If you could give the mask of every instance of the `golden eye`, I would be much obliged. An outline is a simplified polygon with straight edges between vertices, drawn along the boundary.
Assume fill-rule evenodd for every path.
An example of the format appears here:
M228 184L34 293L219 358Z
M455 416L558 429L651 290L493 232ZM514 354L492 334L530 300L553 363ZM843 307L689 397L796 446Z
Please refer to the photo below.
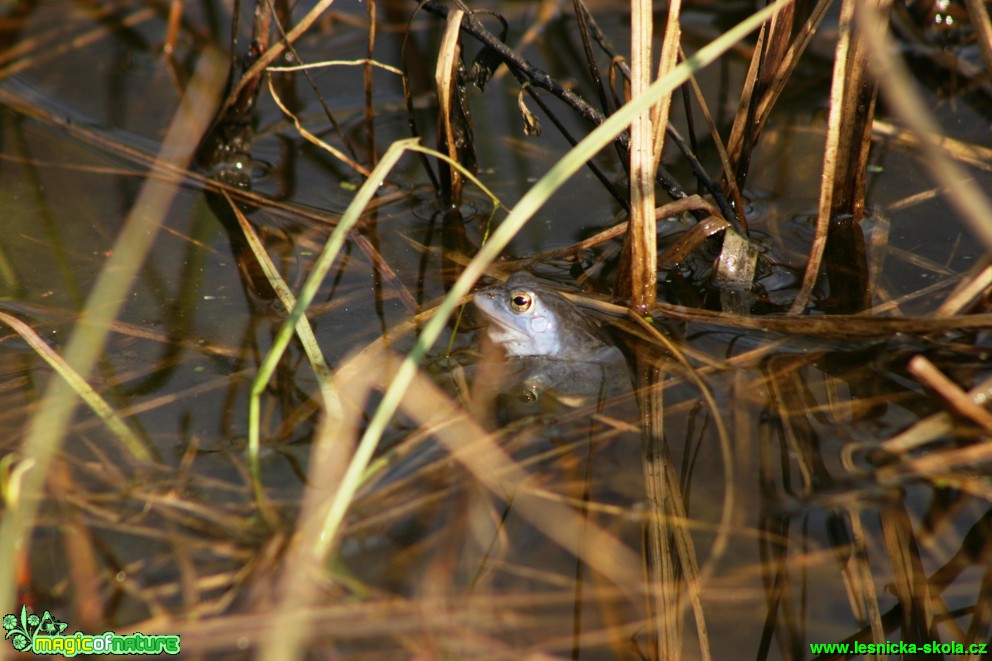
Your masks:
M514 290L510 296L510 304L512 309L516 312L522 313L530 309L533 303L533 298L531 294L524 290Z

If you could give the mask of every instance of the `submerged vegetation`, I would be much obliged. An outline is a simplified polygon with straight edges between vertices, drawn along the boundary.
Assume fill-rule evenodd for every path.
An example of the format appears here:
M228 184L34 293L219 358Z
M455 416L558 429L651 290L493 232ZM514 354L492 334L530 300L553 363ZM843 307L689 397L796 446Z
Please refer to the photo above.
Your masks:
M369 657L783 658L846 656L817 644L937 644L941 653L974 654L992 635L990 392L992 208L989 203L992 23L982 1L805 0L723 3L458 2L115 1L77 4L27 0L0 7L0 202L7 230L0 241L0 414L9 433L0 446L0 597L21 632L29 609L86 633L180 634L183 654L292 658ZM524 269L538 276L519 305L554 287L608 331L612 364L591 373L578 355L506 357L476 337L482 320L467 301L480 284Z

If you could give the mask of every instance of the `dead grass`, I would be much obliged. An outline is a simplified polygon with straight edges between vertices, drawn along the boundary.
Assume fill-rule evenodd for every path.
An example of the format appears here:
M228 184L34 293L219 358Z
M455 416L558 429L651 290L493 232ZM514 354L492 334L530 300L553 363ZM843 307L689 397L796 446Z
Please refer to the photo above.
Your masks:
M180 3L96 10L100 28L81 18L31 33L31 16L8 11L13 36L0 51L0 82L140 25L157 25L182 100L156 157L95 128L69 121L16 82L0 84L5 110L108 155L123 166L73 164L3 148L0 162L132 178L142 169L142 188L96 284L58 357L41 338L57 315L31 322L39 301L3 302L0 319L34 348L19 349L15 335L0 337L1 412L17 431L0 461L2 598L11 613L18 600L59 600L80 630L182 634L184 654L251 653L263 658L354 656L541 658L569 655L720 658L734 648L725 632L750 628L755 656L805 656L816 640L882 642L897 629L904 640L987 641L992 617L985 605L992 582L980 561L989 545L987 346L989 283L987 259L964 273L895 245L883 215L865 214L871 137L921 149L937 185L889 205L890 215L943 195L983 246L991 246L988 202L975 179L986 164L981 146L945 139L890 42L885 1L841 4L817 215L788 315L743 314L735 303L768 266L767 251L787 239L756 234L742 210L749 170L830 3L777 3L765 12L730 127L718 125L698 80L691 83L722 176L706 175L697 135L665 134L675 83L702 54L714 58L737 42L682 52L679 3L672 3L655 86L648 3L635 13L630 99L644 111L614 113L623 66L611 59L611 82L590 66L600 108L508 48L485 26L500 22L467 6L367 4L363 21L410 28L409 39L448 20L431 58L436 97L426 103L411 83L417 61L386 62L376 27L362 34L360 116L341 121L324 97L319 123L272 78L300 71L314 31L337 23L329 1L277 29L286 5L264 6L254 23L257 57L236 74L216 115L222 68L208 49L198 70L184 72L183 50L214 39ZM586 269L577 280L595 283L620 236L631 236L620 272L630 299L574 298L614 324L637 379L628 393L547 416L493 424L498 406L472 383L475 358L447 324L473 285L553 192L610 143L630 170L630 221L500 266L502 270L561 263ZM181 190L207 197L234 220L228 229L241 270L257 270L274 295L268 345L250 339L200 343L116 318ZM555 97L598 129L557 165L502 217L502 202L485 191L499 227L492 234L465 222L489 173L476 148L469 81L487 82L501 62L522 96ZM356 192L347 209L318 209L240 187L246 180L203 175L190 165L196 143L230 146L218 137L237 122L242 142L210 163L250 169L255 136L250 119L267 102L287 119L272 130L292 149L316 145ZM98 366L109 336L139 346L177 347L231 367L222 377L127 404L121 391L156 374ZM440 108L436 118L437 152L403 141L378 149L381 72L402 76L406 106ZM442 248L404 236L420 259L418 273L391 251L391 212L413 198L411 181L431 183L445 212ZM223 391L218 428L246 430L248 451L195 430L173 447L142 422L178 403ZM723 308L655 301L658 270L688 269L702 253L724 274ZM825 277L870 283L856 310L808 315ZM839 218L879 221L859 265L831 255ZM911 292L881 301L884 254L934 278ZM370 342L348 336L350 307L375 308L385 328L389 305L406 315ZM612 56L594 15L575 1L588 62ZM663 144L684 154L704 196L690 194L660 164ZM655 224L677 214L695 226L658 258ZM890 313L953 288L942 305L923 317ZM16 290L20 261L0 244L1 283ZM874 119L875 80L899 126ZM986 61L990 18L969 2ZM424 280L437 262L447 297L425 295ZM339 283L373 269L375 296ZM425 173L396 170L408 150L424 155ZM340 345L321 347L322 324L342 323ZM104 422L71 418L79 394ZM250 392L254 396L251 422L230 420ZM277 478L272 457L282 458L299 483ZM36 353L58 366L62 377L41 376ZM430 348L446 333L455 352L443 357ZM923 489L932 502L924 508L902 496ZM259 290L246 275L240 281L250 302ZM273 217L296 223L279 237ZM986 572L979 582L960 578L972 569ZM678 199L655 204L656 188Z

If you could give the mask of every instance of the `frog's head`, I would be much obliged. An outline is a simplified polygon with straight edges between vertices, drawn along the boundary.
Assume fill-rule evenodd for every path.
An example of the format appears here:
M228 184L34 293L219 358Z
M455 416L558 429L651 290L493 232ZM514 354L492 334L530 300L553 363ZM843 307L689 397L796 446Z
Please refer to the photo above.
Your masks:
M568 356L572 348L568 346L568 338L575 338L572 327L579 313L569 301L557 293L541 287L529 273L519 272L510 277L505 283L491 286L478 291L473 298L474 303L489 321L487 333L490 340L503 347L508 356Z
M563 306L572 306L569 302L559 295L541 288L529 274L517 273L503 284L498 284L476 292L473 302L489 321L488 336L491 341L503 347L507 354L513 356L551 356L561 354L563 350L560 326Z

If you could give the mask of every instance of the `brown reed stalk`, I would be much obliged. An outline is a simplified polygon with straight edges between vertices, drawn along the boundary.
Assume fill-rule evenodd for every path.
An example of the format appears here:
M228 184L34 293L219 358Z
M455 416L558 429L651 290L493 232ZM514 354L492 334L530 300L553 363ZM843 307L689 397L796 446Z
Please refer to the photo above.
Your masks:
M629 283L617 283L622 297L629 298L633 308L642 312L650 309L656 299L657 268L656 247L654 176L655 166L653 117L649 110L637 116L631 125L630 164L630 199L631 213L626 256L629 261L629 269L621 269L629 274ZM653 24L652 3L648 0L635 0L631 5L631 97L636 98L644 93L651 82Z
M462 144L466 129L459 107L458 71L461 54L461 47L459 41L460 29L465 13L462 9L454 9L448 14L446 27L439 50L435 74L435 82L439 108L438 150L445 153L455 162L461 162L459 145ZM462 177L456 168L451 168L442 162L439 166L442 178L441 187L447 204L455 208L461 205L462 191Z
M737 185L741 189L745 185L750 154L772 109L777 101L831 4L833 0L818 0L793 40L790 35L794 17L775 19L772 27L763 29L759 36L745 82L730 136L727 141L727 152L734 169ZM767 45L767 41L782 42L792 39L783 54L781 45ZM770 51L774 56L768 57Z
M839 41L836 49L828 126L821 181L820 197L815 234L801 288L789 311L794 314L802 312L808 303L819 275L832 219L842 215L857 223L863 215L868 154L877 88L868 71L868 41L852 23L858 0L845 0L841 8ZM883 21L887 16L892 0L865 0L864 6L870 8Z

